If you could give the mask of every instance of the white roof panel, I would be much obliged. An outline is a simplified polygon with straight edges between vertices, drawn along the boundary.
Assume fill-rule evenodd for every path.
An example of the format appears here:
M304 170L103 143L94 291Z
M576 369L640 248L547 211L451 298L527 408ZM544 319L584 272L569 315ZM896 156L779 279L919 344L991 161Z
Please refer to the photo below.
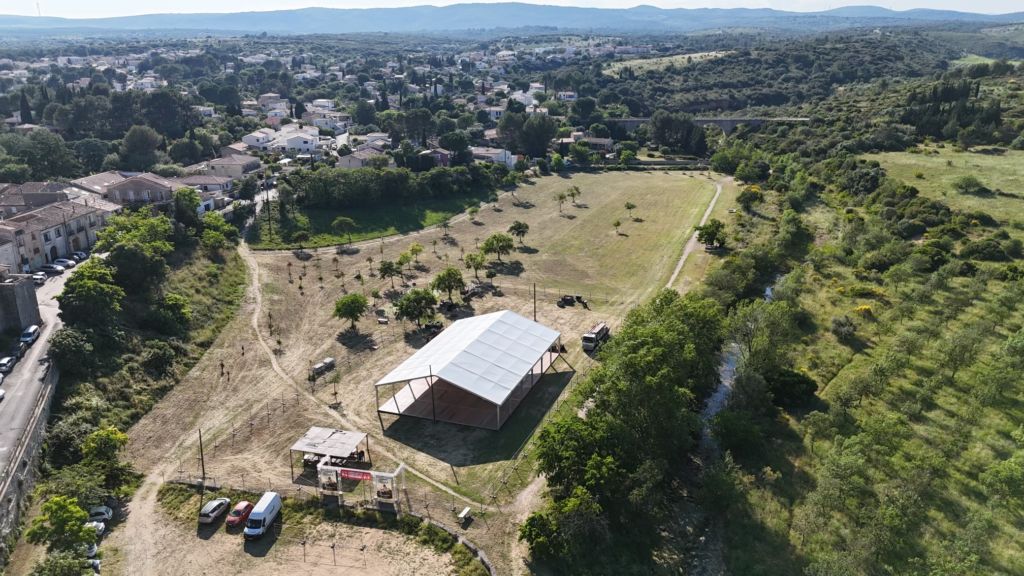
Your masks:
M532 367L560 336L558 332L507 310L457 321L377 382L377 386L427 377L432 374L495 404L502 404Z

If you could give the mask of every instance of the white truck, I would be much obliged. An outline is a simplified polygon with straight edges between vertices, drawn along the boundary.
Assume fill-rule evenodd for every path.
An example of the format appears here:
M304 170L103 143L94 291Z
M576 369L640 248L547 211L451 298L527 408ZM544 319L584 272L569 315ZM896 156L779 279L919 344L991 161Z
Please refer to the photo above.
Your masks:
M243 531L244 540L253 540L261 538L273 524L280 512L282 503L279 494L274 492L265 492L255 506L250 514Z
M604 322L600 322L595 325L586 333L581 338L583 350L589 352L594 351L609 337L610 333L608 325Z

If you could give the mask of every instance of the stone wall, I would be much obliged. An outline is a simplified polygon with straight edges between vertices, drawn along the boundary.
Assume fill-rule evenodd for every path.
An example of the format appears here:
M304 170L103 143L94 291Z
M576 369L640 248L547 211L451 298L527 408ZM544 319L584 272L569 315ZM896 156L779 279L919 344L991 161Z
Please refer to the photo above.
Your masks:
M18 528L21 515L28 504L28 498L34 487L38 465L38 456L45 437L46 425L49 418L51 402L58 378L58 370L51 365L47 365L38 399L34 407L34 413L19 445L16 449L11 468L0 472L0 569L6 563L11 551L8 547L8 537Z

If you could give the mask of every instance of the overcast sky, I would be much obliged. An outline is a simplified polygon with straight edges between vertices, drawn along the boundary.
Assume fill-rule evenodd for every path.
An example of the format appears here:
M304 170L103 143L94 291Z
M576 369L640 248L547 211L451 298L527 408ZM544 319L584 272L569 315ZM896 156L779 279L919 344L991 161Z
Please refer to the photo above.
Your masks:
M229 12L274 10L314 6L338 8L392 7L429 4L440 5L459 3L459 1L431 0L378 0L371 2L350 0L221 0L214 2L207 0L131 0L38 0L42 15L75 18L99 17L168 12ZM665 8L730 7L772 8L795 11L808 11L823 10L848 5L877 5L898 10L917 8L947 9L983 13L1004 13L1024 10L1022 0L886 0L874 2L870 0L720 0L713 2L706 0L583 0L553 0L533 3L594 7L628 7L640 4L654 5ZM36 15L36 9L34 0L0 0L0 14Z

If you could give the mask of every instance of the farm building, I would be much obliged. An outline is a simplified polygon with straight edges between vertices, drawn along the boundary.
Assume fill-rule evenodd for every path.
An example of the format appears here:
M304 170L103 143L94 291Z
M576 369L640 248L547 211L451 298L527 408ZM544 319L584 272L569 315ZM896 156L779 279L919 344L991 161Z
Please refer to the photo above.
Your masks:
M501 427L533 387L560 356L560 333L508 310L458 320L375 384L379 418L384 429L382 414L416 417L496 430ZM381 404L380 399L382 389L390 398Z

